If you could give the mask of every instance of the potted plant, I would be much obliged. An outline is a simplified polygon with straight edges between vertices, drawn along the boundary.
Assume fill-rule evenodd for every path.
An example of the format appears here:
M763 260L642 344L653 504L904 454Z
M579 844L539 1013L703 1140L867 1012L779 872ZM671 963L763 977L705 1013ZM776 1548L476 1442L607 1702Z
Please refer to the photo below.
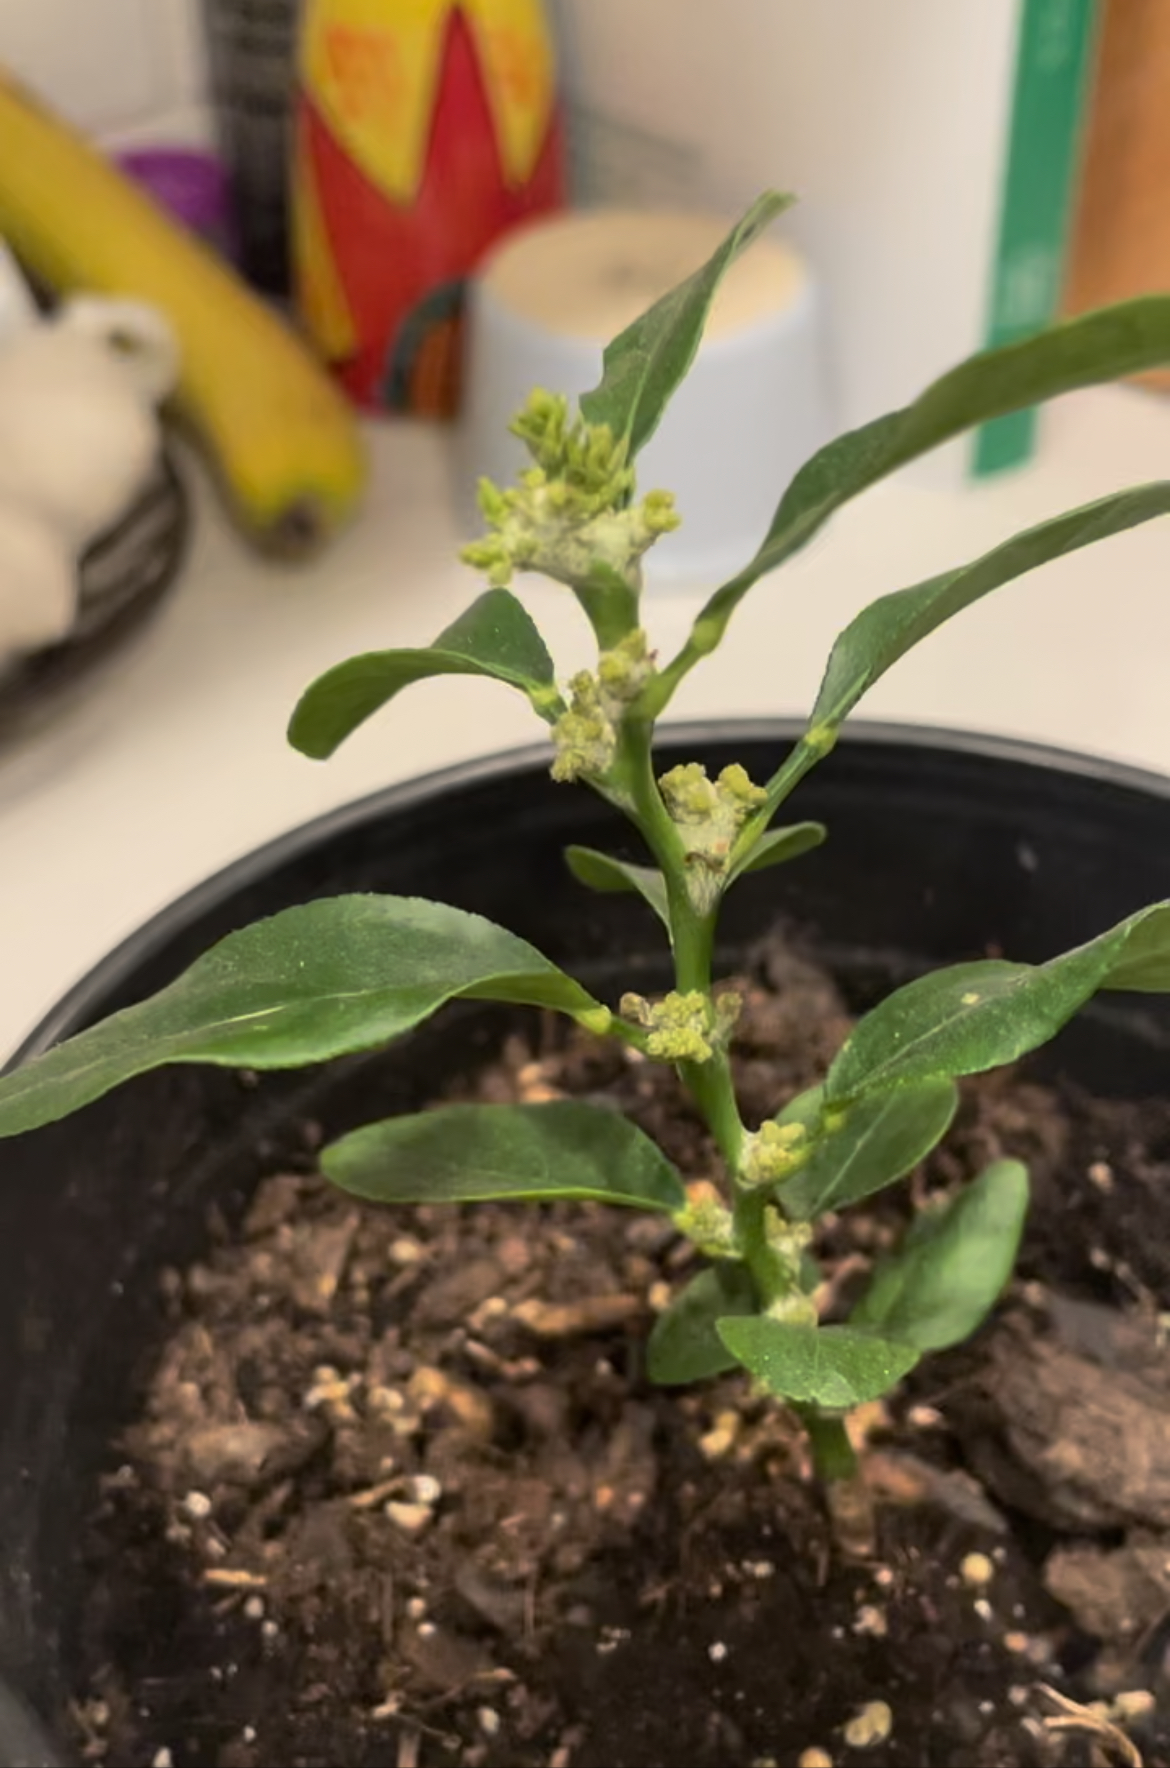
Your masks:
M295 746L321 758L409 683L444 672L488 675L525 694L553 734L552 781L494 763L342 815L219 880L108 969L0 1086L0 1133L15 1137L1 1206L20 1216L1 1488L10 1497L2 1647L26 1687L43 1701L79 1662L92 1680L73 1717L88 1753L211 1761L594 1762L825 1760L871 1749L888 1761L1044 1760L1070 1735L1123 1754L1158 1721L1150 1672L1125 1652L1161 1594L1165 1391L1155 1331L1078 1291L1105 1270L1157 1312L1158 1111L1136 1156L1137 1119L1044 1090L1042 1073L983 1079L1037 1050L1106 991L1062 1070L1110 1092L1110 1062L1158 1090L1170 948L1163 863L1145 837L1167 827L1162 788L962 743L942 752L897 734L846 742L805 798L846 818L774 822L876 678L948 617L1042 562L1170 510L1170 483L1139 486L1037 526L974 562L872 603L838 637L807 726L653 738L675 688L720 639L740 599L859 491L927 449L1004 411L1170 358L1170 298L1131 301L964 363L908 407L822 449L789 486L756 557L709 601L678 656L660 663L639 620L639 558L676 519L667 493L635 498L633 463L690 363L721 274L785 201L765 195L705 266L615 340L579 418L539 392L516 421L535 463L514 489L482 488L489 535L466 553L490 587L430 648L351 659L310 687L291 721ZM594 625L599 663L561 689L540 635L507 582L526 568L564 581ZM975 1353L960 1349L1005 1294L1025 1227L1029 1190L1043 1231L1024 1259L1032 1284ZM123 1432L78 1561L74 1537L115 1394ZM1079 1636L1105 1637L1094 1706L1055 1686ZM1011 1521L1029 1512L1078 1537L1046 1556ZM1069 1207L1097 1232L1060 1261L1049 1248ZM1117 1252L1093 1210L1122 1193L1129 1238ZM130 1422L124 1393L146 1330L156 1345ZM1096 1382L1095 1460L1078 1422ZM567 892L581 883L600 894L587 922ZM665 925L656 956L633 916ZM1123 1589L1113 1637L1102 1592ZM638 846L610 850L624 819ZM1117 1463L1118 1431L1141 1466Z

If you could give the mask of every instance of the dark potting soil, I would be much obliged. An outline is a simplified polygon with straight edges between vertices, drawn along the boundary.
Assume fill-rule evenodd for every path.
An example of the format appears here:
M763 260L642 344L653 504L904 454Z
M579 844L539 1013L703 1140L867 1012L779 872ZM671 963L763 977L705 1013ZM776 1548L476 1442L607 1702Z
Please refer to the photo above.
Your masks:
M929 1361L901 1392L854 1419L865 1480L828 1510L812 1481L800 1428L737 1376L670 1393L645 1381L644 1342L655 1312L693 1268L692 1251L660 1220L595 1206L376 1209L337 1194L311 1173L278 1172L261 1186L240 1231L213 1219L202 1262L161 1274L162 1318L136 1417L121 1428L90 1528L75 1743L88 1761L243 1768L279 1763L416 1768L729 1768L849 1765L1170 1764L1170 1357L1162 1341L1170 1299L1170 1110L1060 1096L1016 1073L969 1085L956 1128L925 1168L874 1207L825 1222L819 1243L831 1315L905 1223L908 1198L955 1186L1001 1153L1028 1161L1036 1194L1019 1276L996 1321L963 1350ZM712 1147L667 1070L538 1021L452 1096L499 1100L589 1096L633 1115L700 1186L716 1171ZM848 1028L846 1005L824 972L772 945L751 972L734 1052L745 1113L759 1120L820 1075Z

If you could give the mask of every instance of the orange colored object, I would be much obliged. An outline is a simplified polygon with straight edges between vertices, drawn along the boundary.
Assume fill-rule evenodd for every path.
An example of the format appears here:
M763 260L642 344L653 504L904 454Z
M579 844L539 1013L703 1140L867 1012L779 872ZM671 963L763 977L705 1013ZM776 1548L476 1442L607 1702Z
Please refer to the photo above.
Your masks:
M293 176L293 256L299 316L319 351L360 403L383 409L449 416L457 406L463 293L466 278L495 238L521 221L562 206L564 199L563 132L556 99L554 57L542 0L308 0L300 40Z

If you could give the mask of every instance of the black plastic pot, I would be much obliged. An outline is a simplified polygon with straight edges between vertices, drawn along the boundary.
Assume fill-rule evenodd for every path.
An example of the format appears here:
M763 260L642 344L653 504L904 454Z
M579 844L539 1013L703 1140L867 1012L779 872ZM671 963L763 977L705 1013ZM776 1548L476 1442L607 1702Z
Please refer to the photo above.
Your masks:
M152 1327L157 1266L196 1255L212 1195L230 1215L306 1116L333 1134L359 1120L421 1101L439 1073L466 1065L501 1024L493 1009L456 1009L387 1052L251 1084L216 1068L177 1068L142 1078L66 1122L0 1147L0 1668L21 1699L54 1725L71 1686L81 1594L75 1547L110 1429L124 1413L133 1372ZM1015 958L1037 961L1092 935L1144 903L1170 896L1170 781L1086 759L980 738L863 725L800 790L798 812L829 823L829 843L795 865L746 879L728 901L723 933L726 963L781 917L811 932L823 953L876 983L999 947ZM23 1058L156 989L226 931L302 899L358 889L436 896L505 922L598 989L657 986L664 976L660 931L639 901L590 895L568 877L560 853L571 840L632 853L624 823L592 794L551 784L544 751L492 758L382 793L267 846L182 899L109 957L51 1013L21 1054ZM1164 1090L1170 1070L1170 1009L1154 997L1113 996L1086 1013L1049 1049L1044 1062L1100 1094L1140 1096ZM757 779L770 772L795 730L779 723L674 728L661 748L664 762L701 758L713 769L739 759ZM0 1765L51 1763L61 1758L0 1695Z

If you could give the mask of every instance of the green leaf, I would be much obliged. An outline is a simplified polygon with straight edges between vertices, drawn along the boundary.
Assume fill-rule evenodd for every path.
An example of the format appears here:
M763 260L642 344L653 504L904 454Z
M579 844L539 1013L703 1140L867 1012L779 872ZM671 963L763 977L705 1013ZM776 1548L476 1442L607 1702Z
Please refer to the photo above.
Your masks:
M839 437L814 455L798 472L781 499L762 545L748 565L710 598L698 616L686 646L643 695L643 711L655 716L665 707L680 679L701 656L716 648L737 605L756 582L802 548L846 502L907 463L986 421L1083 387L1110 381L1170 362L1170 295L1150 295L1094 311L1022 340L971 357L930 385L915 402Z
M875 1329L922 1352L944 1349L963 1341L981 1324L1000 1296L1014 1269L1029 1200L1028 1172L1019 1161L1001 1160L990 1166L945 1205L922 1210L898 1253L881 1263L853 1315L851 1323Z
M571 872L580 882L601 893L640 893L670 932L669 906L665 882L660 870L619 860L593 849L574 845L565 850L566 861ZM825 826L815 822L804 822L767 832L740 863L732 865L727 876L729 884L739 876L784 863L820 845L828 835Z
M551 724L564 709L555 685L552 661L536 626L516 596L499 588L486 591L427 647L367 653L342 662L322 675L304 692L293 714L287 735L292 746L313 759L327 759L353 731L409 684L440 675L477 675L496 679L524 691L541 717Z
M789 861L821 845L827 837L827 827L817 822L806 821L766 832L741 860L733 863L730 869L729 882L744 874L763 870Z
M919 1360L914 1347L845 1326L815 1327L789 1324L764 1316L721 1319L716 1326L720 1336L737 1361L773 1393L793 1403L841 1411L879 1397L889 1391Z
M669 401L692 364L717 289L728 268L766 226L795 200L772 190L759 197L707 263L653 305L609 344L604 353L604 373L599 386L579 399L581 413L591 424L607 424L615 439L628 438L630 459L636 456L655 431Z
M652 1140L620 1113L575 1101L532 1105L455 1105L374 1123L345 1136L324 1150L320 1166L327 1177L348 1192L383 1203L464 1202L491 1199L561 1199L592 1200L670 1213L683 1208L687 1199L679 1174Z
M777 1123L783 1125L799 1123L814 1136L820 1133L824 1114L824 1085L815 1085L794 1096L776 1116Z
M730 1261L719 1261L702 1270L676 1295L654 1324L647 1347L647 1372L652 1381L661 1385L682 1385L709 1378L736 1366L737 1359L722 1342L716 1327L722 1318L754 1314L758 1306L751 1277L744 1265Z
M932 1078L976 1073L1006 1064L1047 1041L1095 991L1106 988L1151 991L1170 990L1170 902L1139 911L1093 941L1038 966L995 960L974 961L924 976L899 989L862 1018L832 1064L824 1084L828 1104L842 1103L865 1093Z
M565 849L565 859L572 874L583 884L600 893L636 893L642 896L670 932L670 925L666 886L661 872L654 868L628 863L587 847L572 845Z
M328 898L297 906L230 935L196 961L184 975L151 999L130 1007L0 1079L0 1136L9 1136L64 1116L135 1075L177 1061L266 1069L298 1067L383 1044L418 1024L446 1001L462 996L538 1005L579 1017L608 1016L584 989L525 941L478 915L420 899L369 895Z
M935 1147L950 1126L958 1103L957 1089L951 1079L934 1079L884 1092L867 1095L844 1109L840 1125L821 1129L808 1163L777 1190L778 1198L787 1216L798 1221L812 1221L829 1210L839 1209L871 1195L905 1176ZM781 1114L780 1122L805 1121L801 1116Z
M1107 974L1099 986L1110 990L1144 992L1170 992L1170 928L1166 915L1157 911L1168 905L1155 905L1120 925L1128 929L1110 960Z
M883 597L864 608L835 641L810 721L810 728L837 728L870 687L907 651L957 613L995 589L1046 562L1170 511L1170 481L1157 481L1107 497L1022 532L973 563Z

